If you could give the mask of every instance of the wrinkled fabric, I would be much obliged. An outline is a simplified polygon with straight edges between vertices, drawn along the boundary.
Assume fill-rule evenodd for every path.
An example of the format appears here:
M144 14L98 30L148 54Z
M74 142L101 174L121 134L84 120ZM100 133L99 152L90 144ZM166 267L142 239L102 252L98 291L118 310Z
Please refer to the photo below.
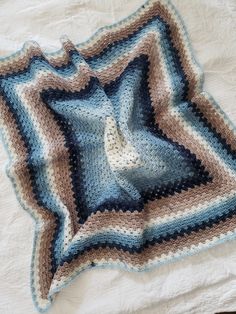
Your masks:
M173 265L167 265L149 273L136 275L115 270L95 270L82 274L80 279L64 290L57 298L57 302L49 313L211 313L222 310L235 310L236 282L234 276L236 255L234 241L193 257L188 258ZM68 34L75 42L83 41L101 26L113 23L133 12L143 1L84 1L62 1L58 2L54 0L46 3L36 1L32 3L28 1L12 2L2 1L0 13L1 27L0 33L1 55L6 55L21 47L22 42L29 39L37 40L46 50L55 50L60 46L58 38L64 33ZM211 93L233 122L236 122L236 111L234 106L236 94L235 89L236 68L235 64L236 48L234 27L235 29L236 6L234 1L230 1L178 0L172 1L179 10L187 26L196 56L205 71L205 90ZM35 313L30 297L29 280L29 263L31 255L33 232L33 221L20 208L13 192L12 187L4 172L4 166L7 159L5 151L1 147L0 163L1 167L0 178L1 236L0 293L1 298L0 307L0 313Z

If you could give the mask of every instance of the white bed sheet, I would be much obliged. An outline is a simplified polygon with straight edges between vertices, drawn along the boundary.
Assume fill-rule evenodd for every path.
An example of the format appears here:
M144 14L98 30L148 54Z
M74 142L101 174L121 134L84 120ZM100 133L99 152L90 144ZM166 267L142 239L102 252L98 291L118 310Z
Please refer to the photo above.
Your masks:
M123 314L128 313L149 314L169 314L211 314L221 310L236 311L236 240L178 262L161 267L148 273L135 274L117 270L107 270L95 269L85 272L59 294L49 314ZM101 26L113 23L127 16L142 4L143 0L27 0L0 0L0 55L6 55L20 48L25 40L34 39L46 50L50 51L60 48L59 38L65 33L76 43L84 40ZM188 30L195 54L205 73L205 89L210 92L232 120L236 123L236 0L173 0L184 20ZM31 300L29 277L34 225L32 219L19 206L10 183L4 172L4 165L7 159L3 146L0 143L0 314L31 314L36 313Z

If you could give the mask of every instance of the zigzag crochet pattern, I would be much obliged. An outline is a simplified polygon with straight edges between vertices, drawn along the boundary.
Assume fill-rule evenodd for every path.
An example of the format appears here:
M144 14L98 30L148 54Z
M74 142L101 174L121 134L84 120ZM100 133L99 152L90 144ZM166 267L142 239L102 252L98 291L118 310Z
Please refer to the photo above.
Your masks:
M236 130L215 102L203 89L203 74L193 56L183 24L177 12L168 1L150 0L129 17L116 24L102 28L86 42L74 46L66 37L62 42L62 49L54 53L44 53L36 42L27 42L22 49L13 55L0 60L0 118L2 135L9 155L7 173L13 183L18 199L24 208L36 221L31 280L33 300L38 310L42 313L49 308L56 293L84 270L93 267L117 267L131 271L143 271L197 252L236 237Z

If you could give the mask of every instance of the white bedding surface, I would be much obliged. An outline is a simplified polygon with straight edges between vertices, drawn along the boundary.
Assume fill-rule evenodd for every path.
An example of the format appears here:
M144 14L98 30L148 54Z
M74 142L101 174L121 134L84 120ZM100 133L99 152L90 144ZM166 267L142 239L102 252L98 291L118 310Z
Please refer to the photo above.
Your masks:
M236 311L236 240L169 265L163 266L151 272L135 274L117 270L108 270L94 269L83 273L57 296L56 301L48 314L124 314L128 313L149 314L166 314L209 314L221 311ZM47 51L60 48L59 38L65 33L76 43L83 41L101 26L113 23L127 16L142 4L144 0L49 0L45 1L35 0L0 0L0 55L6 55L20 48L25 40L34 39ZM188 30L195 54L205 73L205 90L211 93L236 125L236 0L172 0L182 16ZM34 223L31 218L19 206L10 183L4 172L4 165L8 157L0 143L0 314L31 314L36 313L32 303L29 282Z

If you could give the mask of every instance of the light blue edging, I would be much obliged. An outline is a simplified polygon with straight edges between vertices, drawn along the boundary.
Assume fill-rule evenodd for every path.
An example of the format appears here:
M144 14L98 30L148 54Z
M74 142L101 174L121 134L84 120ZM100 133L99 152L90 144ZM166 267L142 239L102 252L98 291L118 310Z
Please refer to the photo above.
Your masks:
M136 268L130 267L124 264L122 265L119 263L113 263L105 262L101 264L95 264L95 266L93 266L89 265L84 268L83 269L78 271L59 287L54 289L50 292L49 296L51 296L58 292L68 285L72 283L77 277L77 276L86 271L90 269L100 269L98 268L105 269L107 268L112 269L118 269L123 271L134 272L134 273L149 272L160 266L165 264L165 265L173 263L177 261L179 261L185 257L188 257L193 256L197 253L203 252L208 250L209 249L224 243L228 242L230 240L235 240L236 238L236 231L233 231L233 234L226 236L222 239L220 238L216 241L210 243L202 248L200 248L190 249L189 252L179 253L179 256L172 257L164 261L159 261L147 267L142 268L138 269Z
M199 94L205 94L211 102L211 103L219 114L222 115L223 119L226 123L228 127L230 127L234 132L236 137L236 126L231 120L229 117L222 109L216 101L213 96L208 93L208 92L204 90L205 75L204 70L202 66L199 62L196 56L191 42L188 33L187 28L183 19L179 12L171 2L171 0L165 0L175 14L183 31L185 39L185 43L186 45L189 49L191 55L191 59L194 64L198 67L201 73L201 76L199 90Z
M35 216L33 211L23 203L20 196L18 192L18 190L13 178L9 176L7 177L9 177L13 187L16 197L16 198L20 205L31 217L35 223L34 230L34 234L32 251L31 260L30 282L30 286L32 295L33 302L36 308L40 313L42 311L41 310L38 306L38 304L36 300L35 289L33 286L34 278L34 264L35 256L37 241L40 231L38 229L38 224L42 221L37 217ZM9 161L9 164L12 160L12 157L10 153L10 150L4 137L3 133L4 133L2 128L0 128L0 138L3 145L7 153ZM49 298L49 302L51 302L52 298L50 296ZM48 307L46 308L49 308L51 304L51 303L50 303Z

